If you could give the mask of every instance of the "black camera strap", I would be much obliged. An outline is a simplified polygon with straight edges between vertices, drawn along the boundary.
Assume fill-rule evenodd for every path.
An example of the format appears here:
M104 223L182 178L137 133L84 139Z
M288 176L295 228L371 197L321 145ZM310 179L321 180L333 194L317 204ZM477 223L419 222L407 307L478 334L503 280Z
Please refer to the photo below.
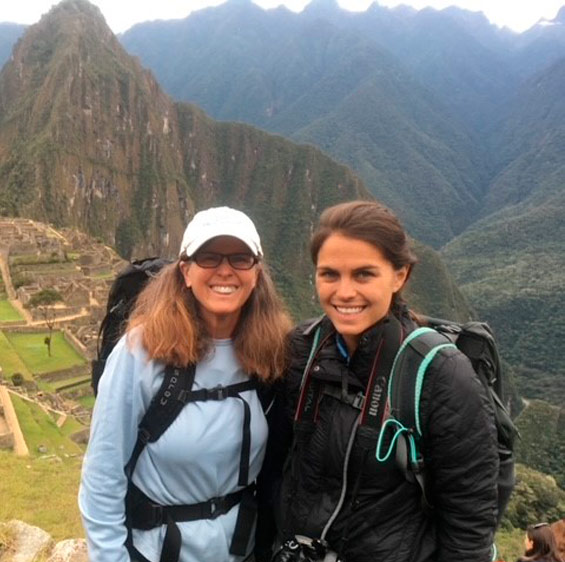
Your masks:
M344 463L342 489L339 502L320 536L323 540L342 509L346 492L348 467L352 449L355 443L362 451L362 458L354 484L348 508L350 512L357 508L357 498L366 461L371 450L375 449L380 431L387 412L388 382L393 363L404 336L400 321L391 313L384 321L376 345L376 352L372 363L365 394L348 392L347 381L342 381L341 388L315 379L316 360L320 351L331 337L335 337L335 330L323 335L321 323L317 325L309 357L303 372L300 394L295 415L295 440L293 444L293 454L298 440L305 442L310 434L314 431L318 416L318 408L323 395L330 395L361 411L352 427ZM350 530L347 522L341 550L345 548Z

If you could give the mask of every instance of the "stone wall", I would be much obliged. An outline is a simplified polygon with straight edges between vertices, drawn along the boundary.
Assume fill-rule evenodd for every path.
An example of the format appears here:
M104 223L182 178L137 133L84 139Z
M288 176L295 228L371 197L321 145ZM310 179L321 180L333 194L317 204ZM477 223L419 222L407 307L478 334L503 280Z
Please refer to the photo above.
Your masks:
M29 456L29 451L19 424L8 390L4 385L0 385L0 404L2 407L4 418L7 428L7 432L12 434L13 446L14 453L19 456Z
M5 418L4 413L4 406L0 398L0 449L13 449L14 444L14 440L13 433L10 429Z

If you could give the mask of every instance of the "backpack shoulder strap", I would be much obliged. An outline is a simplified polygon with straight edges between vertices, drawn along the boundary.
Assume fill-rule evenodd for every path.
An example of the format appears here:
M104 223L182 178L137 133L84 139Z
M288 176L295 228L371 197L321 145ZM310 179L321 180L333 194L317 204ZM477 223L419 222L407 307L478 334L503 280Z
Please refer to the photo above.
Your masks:
M394 360L389 381L389 397L391 414L406 427L415 430L420 438L422 433L419 407L422 387L428 367L438 352L445 348L456 348L455 344L450 341L447 337L428 327L421 327L410 333L403 342Z
M377 444L376 457L378 461L384 462L390 457L396 443L396 462L409 481L417 483L421 488L425 505L429 510L432 506L426 490L424 467L420 444L422 433L420 414L420 401L422 388L429 365L441 350L447 348L456 348L449 338L429 327L420 327L412 332L406 337L396 355L390 375L388 396L390 409L390 417L384 424ZM394 428L394 434L385 453L381 450L389 428Z
M186 394L191 390L195 375L195 365L190 365L185 368L180 368L166 365L163 381L157 393L152 399L138 427L138 436L131 456L125 468L126 475L131 478L140 454L148 443L158 440L175 419L186 404Z

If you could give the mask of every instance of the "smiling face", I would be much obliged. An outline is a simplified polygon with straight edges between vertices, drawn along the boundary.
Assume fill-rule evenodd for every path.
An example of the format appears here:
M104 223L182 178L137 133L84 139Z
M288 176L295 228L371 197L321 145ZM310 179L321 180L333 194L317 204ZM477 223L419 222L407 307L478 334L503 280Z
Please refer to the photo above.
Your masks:
M199 309L207 329L211 336L215 338L227 338L231 337L239 319L242 308L250 296L256 285L259 273L259 265L254 265L250 270L239 270L232 267L225 258L218 266L213 268L202 268L193 261L181 262L180 267L187 285L191 290L199 305ZM211 240L198 249L197 254L204 252L211 252L223 254L251 254L250 249L239 239L227 236L220 236Z
M381 250L367 242L337 234L331 234L325 241L318 252L316 268L316 287L320 304L338 332L342 335L351 354L355 351L361 334L386 316L390 308L394 293L401 289L407 279L408 267L404 266L396 271L390 261L385 258Z

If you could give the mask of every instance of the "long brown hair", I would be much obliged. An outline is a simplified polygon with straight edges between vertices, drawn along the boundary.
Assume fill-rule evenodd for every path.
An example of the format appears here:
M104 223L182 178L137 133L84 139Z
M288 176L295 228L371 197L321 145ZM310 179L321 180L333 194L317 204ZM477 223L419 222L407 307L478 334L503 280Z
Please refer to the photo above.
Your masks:
M162 269L159 275L152 279L140 294L128 323L127 332L131 336L134 329L141 326L140 335L142 344L150 359L160 360L168 364L183 366L200 361L211 348L211 339L198 312L198 303L190 289L186 287L180 268L180 259ZM286 339L291 327L291 320L278 296L266 265L260 262L257 284L243 308L233 338L236 355L247 373L258 375L263 381L278 378L287 366Z
M557 546L555 537L551 527L548 523L540 523L540 524L528 526L526 533L529 540L533 543L532 548L528 549L525 554L520 560L525 562L539 560L555 562L562 562Z
M338 234L366 242L379 249L396 270L408 266L408 279L411 269L417 261L408 237L400 222L393 212L378 202L370 201L350 201L327 208L321 215L317 226L312 236L310 247L312 261L316 265L320 249L326 240L333 234ZM400 290L393 297L393 306L401 302Z

